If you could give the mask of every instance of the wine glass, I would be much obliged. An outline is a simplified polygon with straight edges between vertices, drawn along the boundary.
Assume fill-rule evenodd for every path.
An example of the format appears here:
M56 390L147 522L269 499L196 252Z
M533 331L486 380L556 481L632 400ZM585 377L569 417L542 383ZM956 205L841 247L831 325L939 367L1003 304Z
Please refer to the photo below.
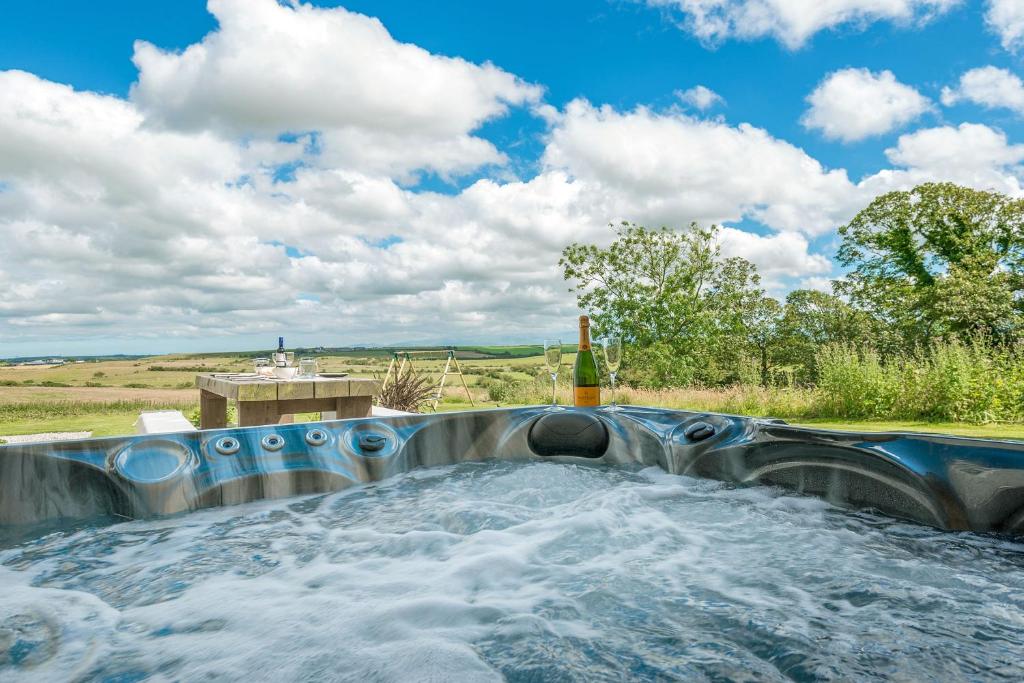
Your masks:
M612 398L608 410L617 410L619 409L615 401L615 385L616 377L621 361L622 346L621 337L615 335L605 336L602 345L604 354L610 377Z
M557 375L561 364L562 350L562 343L560 339L550 339L544 341L544 356L546 365L552 381L552 401L550 409L555 410L559 409L557 405L556 396L556 387Z

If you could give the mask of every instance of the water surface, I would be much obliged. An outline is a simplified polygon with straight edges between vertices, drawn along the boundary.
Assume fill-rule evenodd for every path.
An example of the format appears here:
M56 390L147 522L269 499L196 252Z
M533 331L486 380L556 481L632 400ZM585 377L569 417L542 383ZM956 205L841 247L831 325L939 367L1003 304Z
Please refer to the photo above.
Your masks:
M949 533L833 508L820 501L765 487L740 489L709 481L667 475L656 468L634 471L541 463L488 463L416 471L375 485L334 494L202 511L177 518L72 529L9 542L0 553L0 680L349 680L416 681L789 680L1021 680L1024 672L1024 545L998 537Z

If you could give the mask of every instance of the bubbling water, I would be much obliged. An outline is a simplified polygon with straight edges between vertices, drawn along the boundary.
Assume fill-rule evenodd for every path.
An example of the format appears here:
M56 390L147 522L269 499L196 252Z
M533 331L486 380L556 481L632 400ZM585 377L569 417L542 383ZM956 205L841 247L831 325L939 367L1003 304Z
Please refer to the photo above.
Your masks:
M1019 680L1024 673L1024 545L1001 538L949 533L835 509L820 501L768 488L736 488L647 469L636 471L543 463L485 463L416 471L381 483L335 494L203 511L176 518L57 531L0 550L0 680L411 680L424 681L663 680Z

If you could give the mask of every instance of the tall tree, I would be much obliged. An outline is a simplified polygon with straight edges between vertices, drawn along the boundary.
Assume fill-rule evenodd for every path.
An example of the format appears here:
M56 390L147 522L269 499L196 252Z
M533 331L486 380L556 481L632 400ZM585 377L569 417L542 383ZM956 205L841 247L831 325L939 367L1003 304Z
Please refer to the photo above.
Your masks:
M878 329L870 315L853 307L835 295L817 290L797 289L787 295L782 319L779 326L779 339L776 352L776 360L779 364L793 368L796 380L803 383L817 381L815 354L825 344L835 343L863 344L867 339L876 342L878 338Z
M963 336L981 332L1003 340L1020 337L1024 320L1024 201L993 192L975 190L949 183L926 183L908 191L889 192L876 198L848 224L839 228L843 241L837 256L840 263L853 269L838 287L857 306L863 307L899 332L904 343L916 344L938 335Z
M705 228L692 224L686 231L652 230L624 221L615 231L616 238L608 248L574 243L565 248L559 262L565 279L575 281L569 292L576 292L580 308L590 311L598 329L620 332L627 341L645 346L661 341L702 333L694 326L704 326L703 299L716 273L719 251L715 237L717 227Z
M633 378L645 384L676 385L693 382L714 383L735 380L744 353L750 353L752 345L769 343L755 329L766 306L754 265L742 259L721 259L719 252L716 226L705 228L692 223L687 230L649 229L625 222L615 229L616 238L607 249L581 243L567 246L559 263L581 308L590 311L599 330L620 332L629 345L627 358Z
M738 370L746 357L753 357L758 364L761 385L767 386L770 380L773 352L778 341L779 325L782 315L782 307L777 300L767 295L761 287L761 281L755 266L745 259L733 257L724 260L715 277L710 298L715 320L719 323L722 342L719 343L719 358L734 369L728 380L735 381L739 379Z

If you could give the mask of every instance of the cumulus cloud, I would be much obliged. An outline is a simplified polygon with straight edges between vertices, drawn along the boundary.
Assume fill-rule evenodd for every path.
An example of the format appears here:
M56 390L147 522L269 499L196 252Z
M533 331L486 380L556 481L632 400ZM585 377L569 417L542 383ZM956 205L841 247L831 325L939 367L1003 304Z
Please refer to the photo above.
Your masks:
M930 100L911 87L899 82L891 71L886 70L876 74L866 69L850 68L830 73L807 98L810 107L800 121L806 128L820 130L826 138L852 142L887 133L916 119L931 107Z
M747 216L779 230L819 233L832 227L844 208L851 184L844 170L828 170L799 148L771 136L767 131L744 123L734 127L721 122L695 119L679 114L659 114L643 107L625 113L579 100L569 103L560 124L553 129L542 160L547 168L561 169L582 184L590 205L604 208L605 215L630 217L656 224L677 224L683 218L707 222L739 221Z
M140 73L130 95L150 122L181 130L221 130L236 135L266 135L319 131L325 162L399 176L419 168L444 173L463 173L486 163L501 163L506 158L490 142L471 134L484 122L505 113L509 106L537 102L542 90L491 64L478 65L461 59L435 55L417 46L395 41L379 20L339 8L323 9L299 3L286 7L273 0L210 0L208 5L220 28L181 52L168 52L144 41L136 41L133 60Z
M724 99L717 93L703 85L698 85L686 90L677 90L674 94L684 103L702 111L706 110L717 104L724 104Z
M1018 0L989 0L985 17L988 27L999 36L1004 49L1015 52L1024 44L1024 5Z
M942 92L941 101L948 107L965 100L990 108L1006 108L1024 115L1024 83L1019 77L1008 70L991 66L968 70L962 75L956 88L945 87Z
M19 71L0 72L0 239L6 247L0 265L0 346L23 351L75 340L144 338L173 347L172 339L202 339L209 349L242 332L272 339L284 328L307 343L368 343L524 340L563 330L577 312L556 265L561 248L573 241L606 243L613 237L607 223L627 219L651 225L683 226L692 220L723 223L722 250L755 261L775 294L796 282L817 283L832 272L830 261L812 247L812 237L830 232L877 193L931 179L950 179L1018 194L1022 150L998 130L975 124L927 129L902 136L887 153L892 167L854 182L843 169L827 169L807 152L757 126L691 118L677 108L619 110L578 99L561 108L535 102L536 92L508 73L460 124L432 123L425 103L410 97L409 121L425 121L423 130L407 134L384 114L400 118L402 103L381 92L379 124L317 109L316 102L295 102L291 114L272 87L262 92L258 77L248 74L248 106L265 112L232 113L213 91L223 72L246 73L230 56L249 49L217 38L235 23L284 19L279 37L252 29L267 51L301 50L293 33L310 12L326 12L322 32L351 21L383 43L329 42L341 50L403 49L376 22L344 11L254 3L252 16L240 16L237 2L212 2L223 25L201 43L140 65L140 81L129 99L84 92ZM518 102L530 105L548 126L538 172L530 179L480 178L459 192L441 193L401 184L401 176L428 168L465 169L480 160L461 146L478 124ZM442 110L459 73L486 80L487 67L458 62L458 69L430 82ZM414 49L425 74L452 61ZM760 221L767 235L741 230L744 221ZM364 55L335 67L339 72L373 60ZM311 50L326 50L312 35Z
M723 256L738 256L755 263L762 278L762 285L773 295L782 295L787 281L792 278L799 278L812 274L829 274L833 268L831 261L823 255L810 253L808 239L799 233L784 232L768 236L762 236L725 226L721 231L720 240Z
M1021 164L1024 159L1024 144L1010 144L1002 131L980 124L965 123L956 127L946 126L920 130L900 137L896 146L885 150L890 163L903 168L883 170L865 179L859 184L868 197L894 189L904 189L923 182L936 181L948 181L982 189L992 190L1015 196L1024 196L1021 183Z
M676 11L682 16L681 26L705 43L716 44L732 38L744 40L772 37L791 49L797 49L819 31L846 26L861 27L877 21L889 21L901 24L921 24L960 4L961 0L646 0L648 5ZM995 0L1009 5L1017 0Z

